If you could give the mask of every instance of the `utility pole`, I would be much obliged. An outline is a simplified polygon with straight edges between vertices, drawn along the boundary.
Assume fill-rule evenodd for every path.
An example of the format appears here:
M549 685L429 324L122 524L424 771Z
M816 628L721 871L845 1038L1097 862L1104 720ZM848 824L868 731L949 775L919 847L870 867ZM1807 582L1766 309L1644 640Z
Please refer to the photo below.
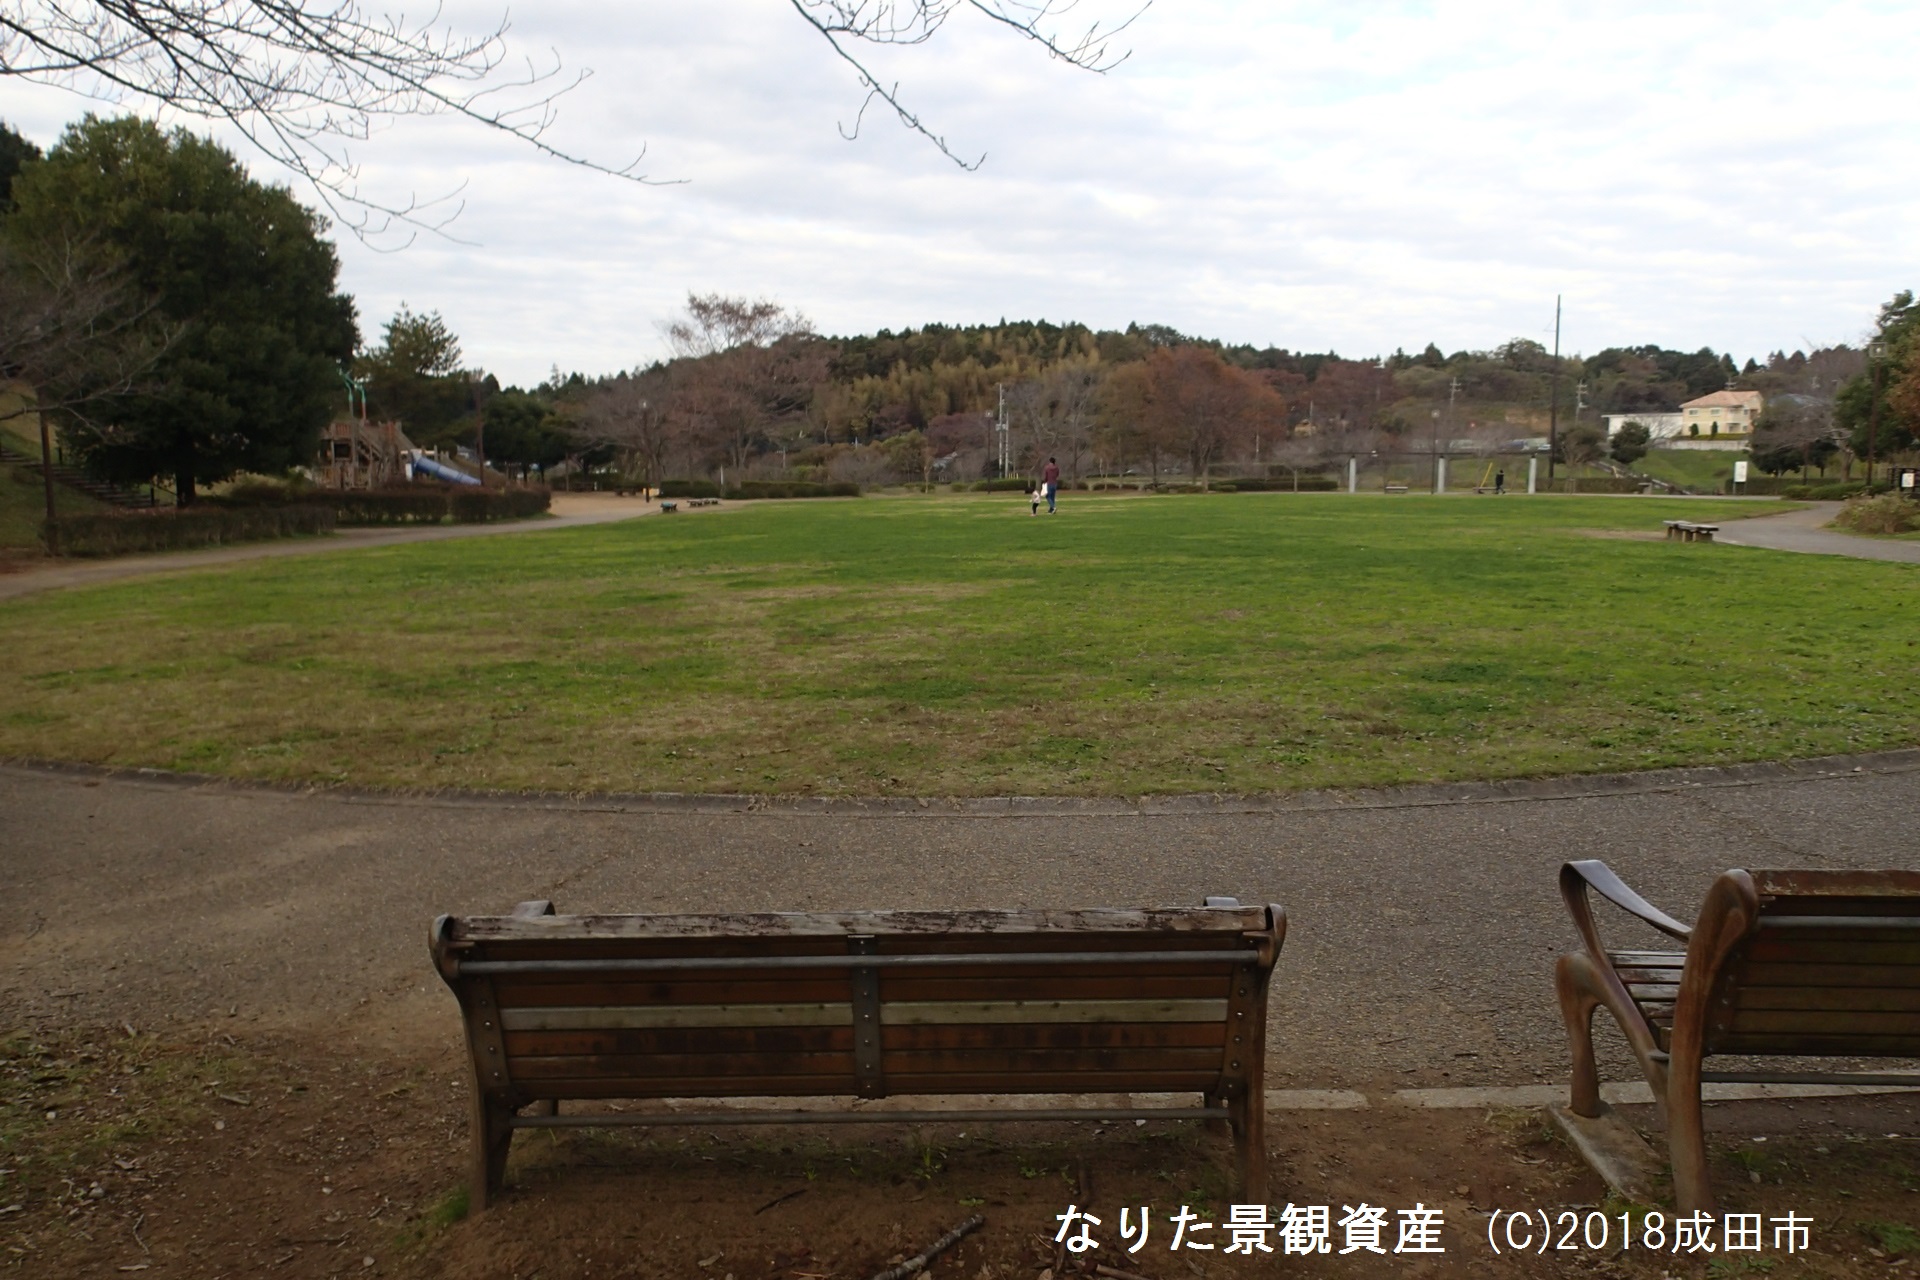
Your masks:
M1886 342L1876 340L1868 345L1868 354L1872 369L1866 476L1867 494L1871 496L1875 467L1883 360L1888 350Z
M1551 491L1555 475L1555 454L1557 450L1557 390L1559 374L1559 354L1561 330L1561 296L1556 294L1556 312L1554 336L1553 361L1550 379L1550 422L1548 468L1549 491Z
M999 478L1006 478L1010 473L1010 464L1008 442L1009 435L1004 392L1004 384L998 384L998 410L995 425L998 441L998 462Z

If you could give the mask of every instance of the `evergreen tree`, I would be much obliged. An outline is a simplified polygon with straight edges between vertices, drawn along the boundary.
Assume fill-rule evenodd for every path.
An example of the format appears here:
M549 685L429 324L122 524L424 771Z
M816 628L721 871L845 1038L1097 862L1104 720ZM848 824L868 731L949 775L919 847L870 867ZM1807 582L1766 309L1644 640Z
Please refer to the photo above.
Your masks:
M336 289L338 262L320 218L281 189L251 180L231 154L209 140L133 118L88 119L71 127L44 160L23 170L13 188L16 207L4 229L21 244L81 235L120 255L141 289L179 333L141 391L123 397L93 422L68 424L68 441L97 472L129 481L171 475L180 504L191 504L197 486L225 479L240 470L274 473L313 457L320 431L340 402L340 370L358 344L353 302Z

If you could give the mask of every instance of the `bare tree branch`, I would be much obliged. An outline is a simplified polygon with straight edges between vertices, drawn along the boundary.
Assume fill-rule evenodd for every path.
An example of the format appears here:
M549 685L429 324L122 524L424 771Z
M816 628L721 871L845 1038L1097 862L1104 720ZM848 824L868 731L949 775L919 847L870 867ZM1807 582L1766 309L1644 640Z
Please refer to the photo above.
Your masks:
M457 193L390 204L361 190L352 144L368 140L377 121L402 116L453 115L518 140L553 159L645 185L665 185L637 171L646 153L616 168L548 142L558 100L592 74L586 68L566 75L559 55L509 71L506 22L472 38L443 28L438 8L422 21L369 12L354 0L0 0L0 75L54 84L114 103L142 101L234 126L256 149L312 187L333 217L366 243L395 230L440 232L461 212ZM789 0L796 12L828 42L868 91L850 138L874 98L961 167L973 170L985 157L966 162L901 100L897 83L883 87L850 45L924 45L963 6L1043 47L1050 57L1099 74L1125 59L1109 55L1109 42L1140 14L1113 25L1092 24L1075 38L1056 29L1078 0Z
M138 389L179 333L155 322L153 299L140 295L121 265L89 244L65 240L25 251L0 242L0 382L13 381L30 390L9 409L0 410L0 421L38 413L51 413L90 423L95 408Z
M142 100L234 126L260 151L310 184L333 215L365 241L397 225L440 232L458 211L431 213L449 199L386 204L362 192L349 144L368 139L377 120L399 116L451 114L516 138L548 157L640 183L656 182L635 171L645 153L615 168L566 151L546 141L558 98L586 80L589 70L563 77L560 59L507 75L506 23L479 37L461 37L441 27L437 10L423 22L369 14L348 0L0 0L0 74L55 84L114 103Z
M1124 62L1130 52L1109 56L1110 41L1133 24L1152 2L1148 1L1121 22L1108 25L1093 23L1077 39L1056 34L1051 27L1078 4L1078 0L789 0L796 12L826 40L839 58L850 66L866 94L851 131L841 125L842 137L857 138L868 106L877 99L888 107L903 126L925 138L958 166L972 172L985 160L985 152L971 162L960 156L900 99L898 81L886 86L848 46L853 41L874 45L920 45L931 41L956 11L965 7L1043 47L1051 57L1099 75Z

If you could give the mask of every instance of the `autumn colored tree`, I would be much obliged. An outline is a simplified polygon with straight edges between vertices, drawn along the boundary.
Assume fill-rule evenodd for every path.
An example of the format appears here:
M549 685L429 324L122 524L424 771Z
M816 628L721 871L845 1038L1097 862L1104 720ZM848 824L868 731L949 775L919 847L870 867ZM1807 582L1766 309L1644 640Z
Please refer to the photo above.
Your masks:
M1143 362L1129 393L1144 424L1147 440L1185 454L1193 476L1206 485L1213 467L1253 438L1258 429L1274 435L1284 428L1285 402L1256 374L1229 364L1211 348L1190 345L1156 350Z

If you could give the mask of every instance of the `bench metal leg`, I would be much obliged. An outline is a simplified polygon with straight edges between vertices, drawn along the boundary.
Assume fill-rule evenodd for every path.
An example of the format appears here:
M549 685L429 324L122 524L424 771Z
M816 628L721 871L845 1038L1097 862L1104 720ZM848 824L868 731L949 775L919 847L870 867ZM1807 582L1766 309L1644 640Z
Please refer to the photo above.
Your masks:
M1229 1094L1223 1090L1209 1092L1203 1092L1202 1099L1203 1106L1210 1108L1230 1108ZM1231 1120L1224 1119L1210 1119L1203 1122L1207 1132L1219 1137L1229 1137L1233 1131Z
M513 1134L510 1124L511 1110L490 1100L476 1089L471 1121L472 1139L472 1165L470 1179L470 1209L475 1212L484 1210L500 1196L504 1183L504 1175Z

